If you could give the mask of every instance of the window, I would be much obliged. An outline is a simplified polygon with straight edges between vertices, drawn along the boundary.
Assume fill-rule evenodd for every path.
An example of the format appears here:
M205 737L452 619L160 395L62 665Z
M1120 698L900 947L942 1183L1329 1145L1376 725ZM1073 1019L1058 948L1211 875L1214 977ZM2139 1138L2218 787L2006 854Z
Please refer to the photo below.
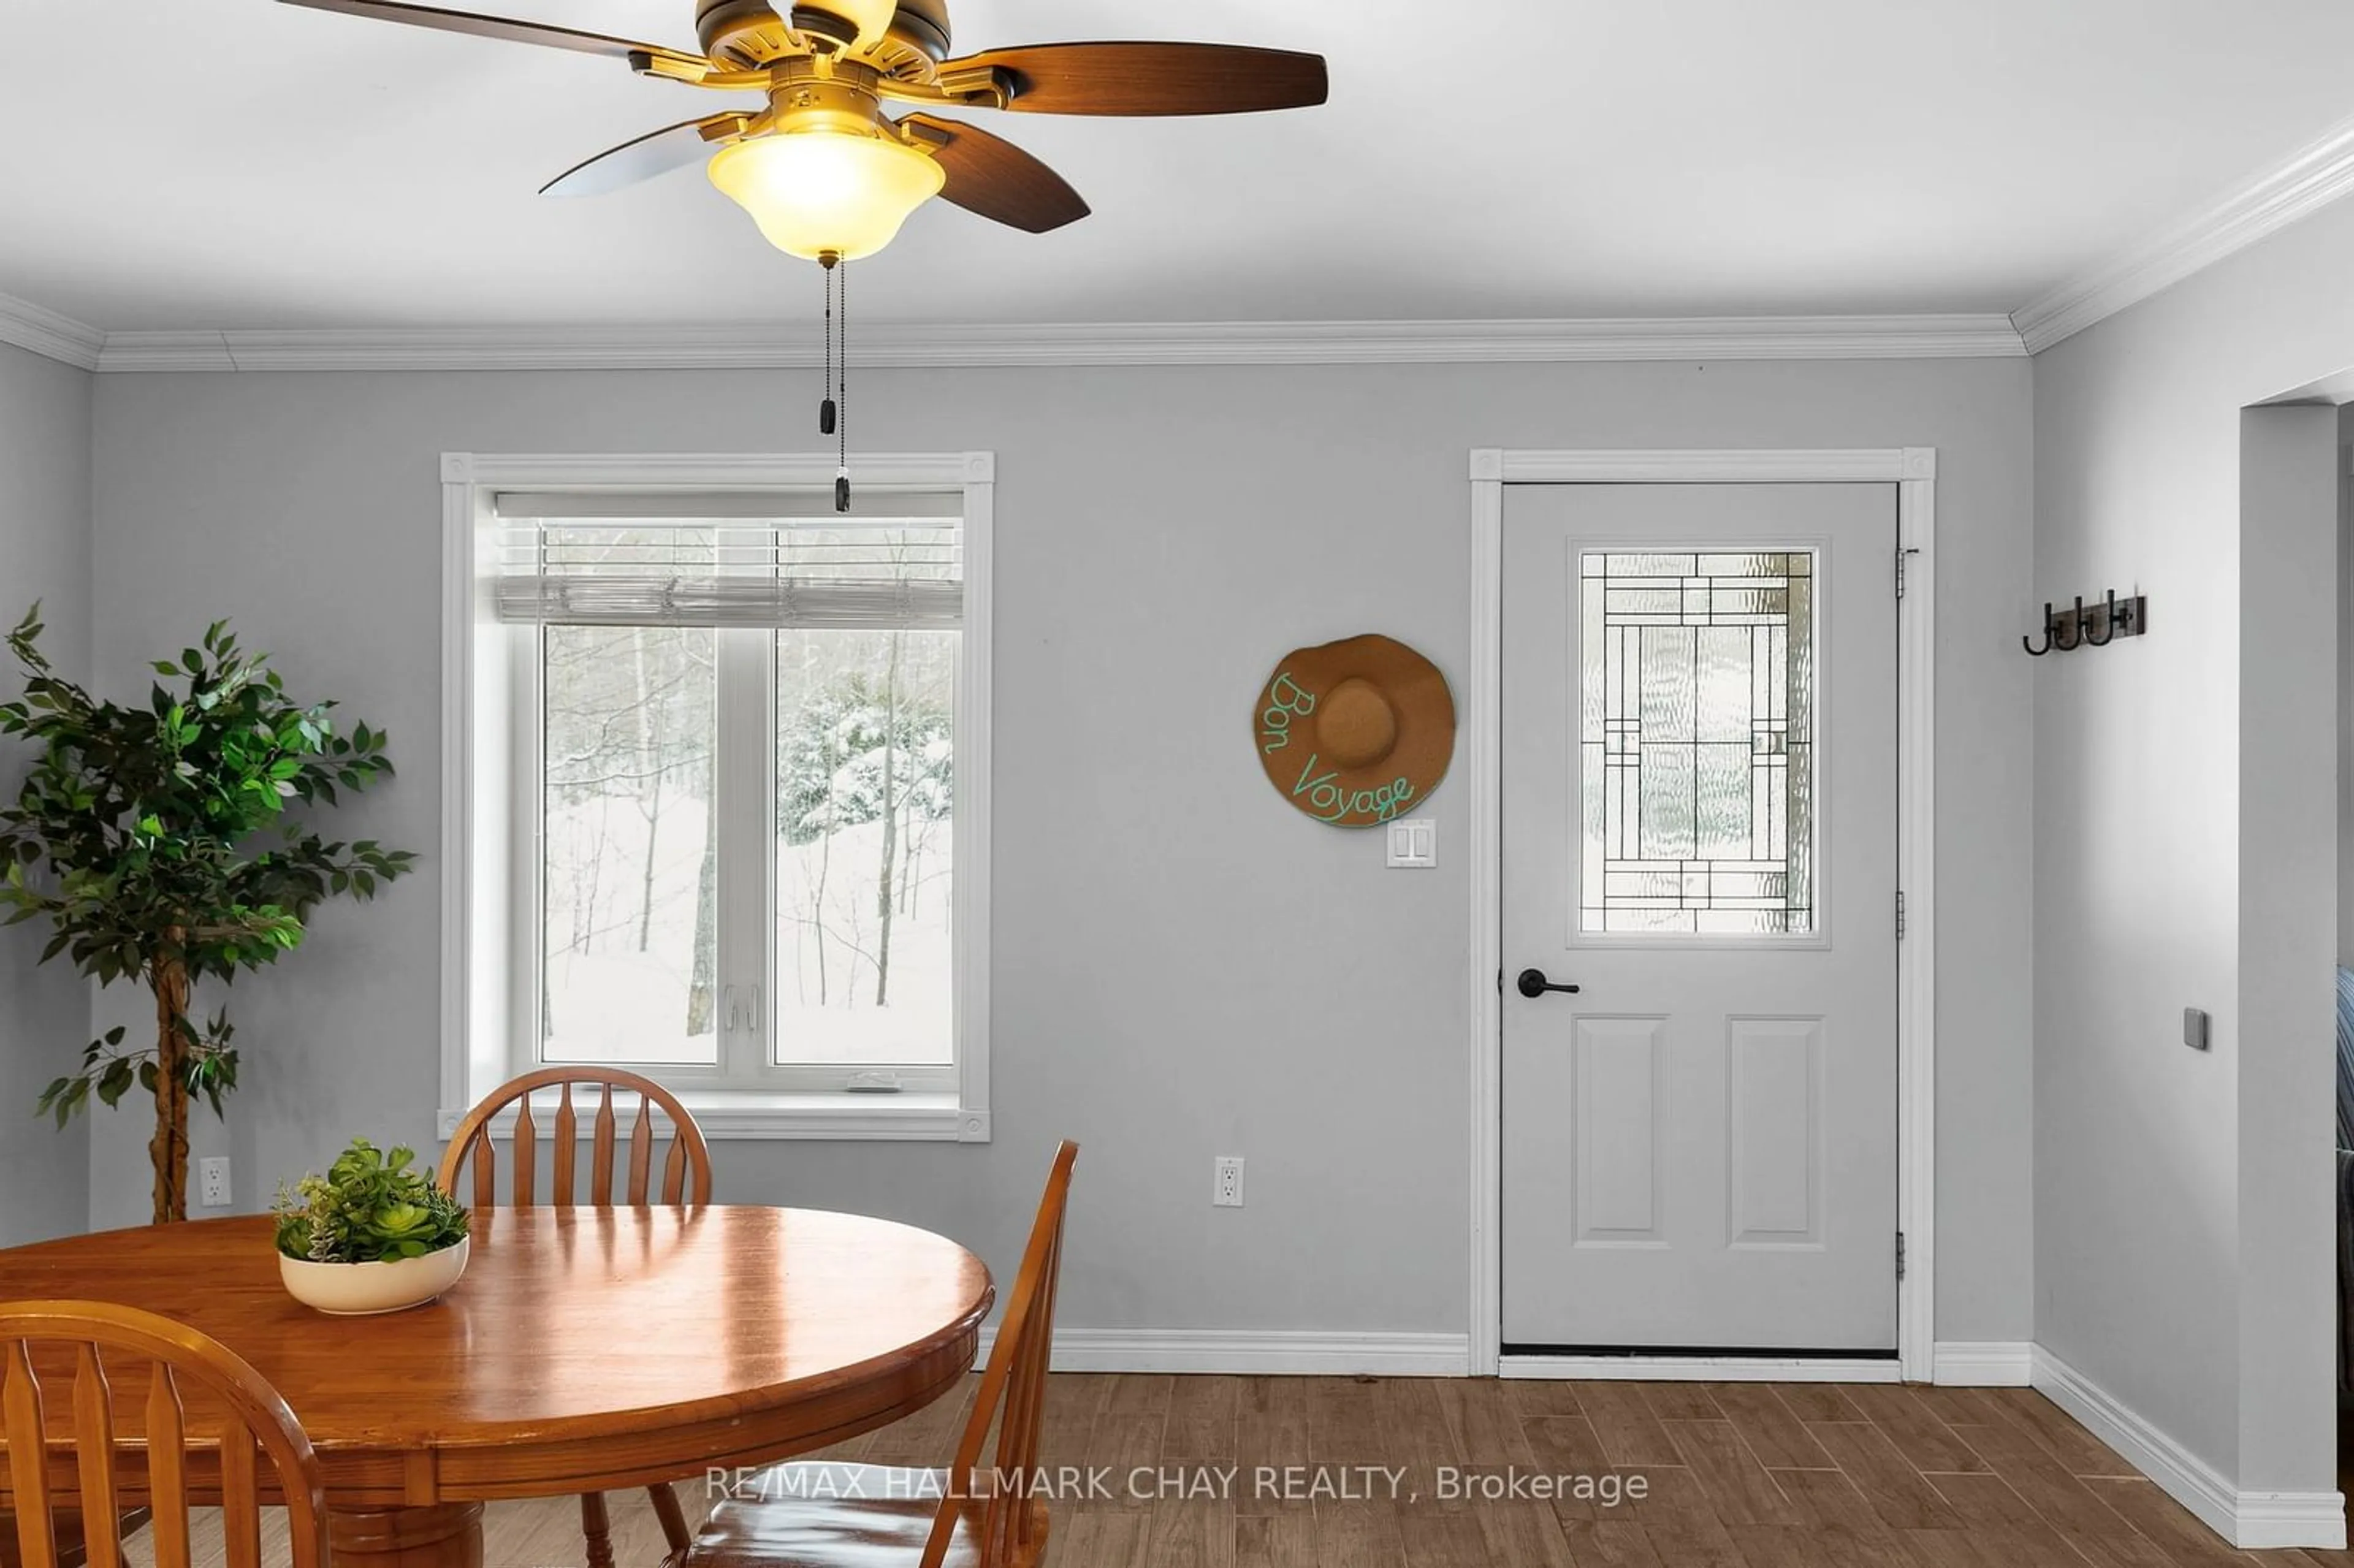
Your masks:
M1701 935L1805 935L1814 930L1814 554L1799 548L1769 554L1585 552L1581 555L1582 787L1584 830L1580 930L1588 933L1665 932Z
M681 1094L715 1134L986 1138L986 496L975 518L970 486L863 484L855 514L833 514L829 464L819 487L665 490L486 484L478 467L469 489L472 524L472 939L462 1055L468 1084L549 1064L610 1064L652 1074Z
M706 627L547 625L533 629L536 643L525 656L537 672L537 724L517 731L518 777L533 779L538 845L535 886L518 888L539 927L537 986L518 992L527 1008L516 1037L518 1069L558 1062L718 1066L716 881L723 840L716 806L717 633Z

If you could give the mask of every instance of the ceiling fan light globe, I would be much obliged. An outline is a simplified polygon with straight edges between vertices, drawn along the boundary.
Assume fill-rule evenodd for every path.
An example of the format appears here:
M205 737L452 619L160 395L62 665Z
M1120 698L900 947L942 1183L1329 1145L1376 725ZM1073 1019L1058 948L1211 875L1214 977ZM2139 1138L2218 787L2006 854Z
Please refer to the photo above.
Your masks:
M748 212L772 245L791 255L813 260L831 254L850 261L875 254L887 246L914 210L943 189L946 173L934 159L892 139L826 130L811 130L754 138L725 147L712 158L707 171L714 185Z

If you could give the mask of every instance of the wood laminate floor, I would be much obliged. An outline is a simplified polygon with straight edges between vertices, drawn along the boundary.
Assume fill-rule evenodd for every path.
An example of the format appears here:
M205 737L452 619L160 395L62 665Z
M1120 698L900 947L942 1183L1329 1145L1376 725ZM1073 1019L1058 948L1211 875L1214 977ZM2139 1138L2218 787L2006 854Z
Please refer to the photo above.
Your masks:
M2354 1553L2235 1551L2034 1392L1860 1385L1635 1383L1063 1374L1050 1380L1044 1459L1068 1497L1055 1503L1050 1568L2354 1568ZM571 1568L585 1562L571 1499L492 1505L486 1523L486 1568ZM832 1450L828 1456L896 1466L944 1463L963 1414L946 1401L902 1424ZM627 1568L654 1568L662 1538L642 1493L612 1498L617 1560ZM1511 1477L1582 1477L1619 1497L1442 1496L1453 1476L1455 1492L1503 1487ZM682 1487L692 1514L705 1508L704 1488Z

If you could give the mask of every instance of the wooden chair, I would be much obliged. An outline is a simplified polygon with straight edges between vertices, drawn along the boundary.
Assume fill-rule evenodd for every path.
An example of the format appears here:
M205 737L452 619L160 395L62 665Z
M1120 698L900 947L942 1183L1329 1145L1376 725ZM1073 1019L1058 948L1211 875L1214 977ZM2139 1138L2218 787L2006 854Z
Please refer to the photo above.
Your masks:
M1077 1145L1061 1144L969 1420L947 1474L858 1464L790 1463L766 1469L717 1506L678 1568L1033 1568L1044 1555L1048 1533L1047 1507L1030 1483L1039 1473L1039 1436L1052 1335L1065 1211ZM999 1428L992 1471L986 1478L976 1472L992 1423Z
M491 1133L492 1120L512 1104L517 1109L512 1138L512 1207L535 1207L538 1140L530 1096L544 1087L561 1090L552 1129L552 1206L570 1206L576 1203L578 1123L573 1099L574 1085L602 1088L593 1118L588 1203L598 1208L613 1205L619 1120L613 1105L616 1088L637 1094L637 1110L630 1125L628 1174L624 1205L709 1203L714 1186L708 1146L695 1120L675 1096L650 1079L623 1070L588 1066L553 1066L525 1074L503 1086L472 1108L457 1128L440 1167L439 1183L452 1195L470 1156L473 1166L472 1203L482 1207L494 1206L497 1155ZM609 1508L601 1492L581 1495L582 1524L589 1568L613 1568ZM659 1483L648 1489L672 1554L682 1552L693 1536L673 1486ZM659 1197L652 1196L653 1108L659 1105L673 1128Z
M599 1086L603 1091L593 1120L589 1205L611 1206L618 1125L612 1097L617 1088L635 1093L640 1100L631 1127L627 1206L711 1202L713 1180L707 1143L693 1117L672 1093L649 1078L619 1069L587 1066L554 1066L528 1073L504 1085L468 1112L450 1141L438 1175L443 1190L457 1195L460 1171L473 1158L472 1203L478 1206L494 1206L497 1154L489 1130L493 1118L514 1104L512 1206L535 1205L537 1133L530 1096L546 1087L562 1091L553 1124L553 1189L549 1202L559 1207L575 1204L578 1122L572 1094L574 1086ZM652 1159L654 1140L652 1111L658 1105L669 1118L674 1131L658 1198L651 1195Z
M19 1553L25 1568L55 1568L59 1560L58 1516L62 1508L80 1511L89 1568L123 1568L118 1457L135 1451L143 1459L157 1568L186 1568L190 1561L190 1460L202 1464L207 1487L217 1471L228 1568L260 1568L261 1489L257 1454L270 1466L287 1513L292 1568L328 1568L327 1514L320 1469L305 1431L281 1398L250 1365L209 1337L163 1317L112 1303L66 1300L0 1303L0 1437L4 1436ZM148 1367L141 1439L118 1445L112 1374L120 1378L133 1359ZM31 1345L69 1346L74 1366L69 1383L52 1374L47 1390L34 1370ZM70 1403L72 1446L69 1462L46 1447L48 1405L54 1399ZM199 1414L220 1417L212 1447L200 1443L192 1456L182 1383L199 1393Z

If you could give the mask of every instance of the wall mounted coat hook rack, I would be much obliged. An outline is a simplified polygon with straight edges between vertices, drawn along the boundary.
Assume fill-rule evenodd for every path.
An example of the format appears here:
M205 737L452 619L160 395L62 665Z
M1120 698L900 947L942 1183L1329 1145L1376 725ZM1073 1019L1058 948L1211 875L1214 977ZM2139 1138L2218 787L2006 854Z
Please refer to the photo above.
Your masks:
M2147 629L2147 597L2138 595L2120 599L2114 589L2105 591L2103 602L2090 605L2078 596L2072 609L2059 609L2051 602L2046 602L2042 645L2039 647L2032 639L2022 637L2022 646L2031 656L2041 658L2052 652L2073 652L2084 647L2103 647L2118 639L2144 635Z

